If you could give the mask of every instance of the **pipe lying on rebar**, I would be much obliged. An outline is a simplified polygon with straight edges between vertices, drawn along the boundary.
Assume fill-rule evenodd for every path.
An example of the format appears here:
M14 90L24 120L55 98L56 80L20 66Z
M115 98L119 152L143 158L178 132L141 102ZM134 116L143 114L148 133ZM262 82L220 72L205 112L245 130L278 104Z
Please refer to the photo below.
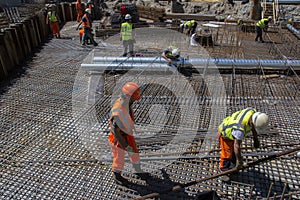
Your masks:
M300 31L294 27L290 24L288 24L286 25L289 30L293 33L294 33L296 37L298 37L299 40L300 38Z
M211 58L207 59L203 58L194 58L190 59L187 59L182 62L173 63L176 65L191 66L198 69L209 67L217 66L219 68L231 69L233 66L237 69L257 69L261 66L267 69L281 70L285 70L291 66L296 70L300 70L300 60L267 60L245 59L231 59ZM95 57L94 60L95 63L91 64L82 64L81 67L84 70L96 71L111 70L141 69L149 69L147 70L156 69L154 70L161 69L165 70L171 68L164 59L155 57L134 57L130 58L118 57Z

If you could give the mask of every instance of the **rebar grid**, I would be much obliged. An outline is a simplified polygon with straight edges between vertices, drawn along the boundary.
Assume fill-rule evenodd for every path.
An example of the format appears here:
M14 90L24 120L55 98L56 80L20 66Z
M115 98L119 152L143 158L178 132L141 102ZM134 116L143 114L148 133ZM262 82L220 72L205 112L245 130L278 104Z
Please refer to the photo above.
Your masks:
M212 115L212 98L206 80L213 80L214 76L210 74L194 74L181 89L185 89L189 84L194 91L187 91L196 95L200 117L195 119L178 107L179 104L194 105L195 101L182 93L176 96L159 84L149 84L144 89L141 101L132 105L135 111L137 128L140 134L153 134L151 138L136 138L141 152L142 167L145 171L152 172L154 180L148 184L132 173L129 162L123 175L133 183L127 187L117 185L113 182L110 163L100 159L111 158L109 146L107 146L108 120L114 92L119 88L118 82L124 74L108 73L104 74L104 88L103 95L95 106L77 107L76 102L82 102L86 100L88 74L78 71L80 64L90 51L80 48L75 40L53 40L44 47L28 65L25 73L6 88L6 92L1 96L0 155L0 196L4 199L128 199L165 189L180 183L184 183L213 174L218 172L219 150L215 141L211 141L214 150L202 149L201 145L207 133ZM268 155L273 152L280 152L293 146L299 146L299 77L291 70L276 78L265 79L260 77L268 70L260 69L249 74L233 73L221 75L226 91L226 98L217 100L227 106L224 116L250 105L270 115L270 130L265 134L259 136L261 148L253 150L252 138L246 139L242 148L245 161L252 161ZM299 191L299 158L292 154L259 165L244 171L235 176L231 183L225 184L216 179L196 184L181 191L162 195L161 199L192 199L200 192L207 190L215 190L224 199L261 199L267 197L270 184L274 183L270 193L272 197L283 193L287 195ZM179 148L175 145L166 152L161 151L177 133L183 133L188 137L192 135L192 142L188 148ZM150 107L157 104L163 106L167 113L166 118L159 114L156 123L151 123L149 116L161 107ZM181 132L177 131L180 122L179 113L188 119ZM176 81L163 74L155 74L165 80L171 87ZM143 72L139 72L139 79L146 79L152 76ZM182 157L169 163L172 156ZM158 158L156 160L142 161L152 157ZM294 199L300 199L299 194L292 195ZM199 153L208 155L200 158ZM79 84L73 84L76 78ZM89 113L97 113L96 117ZM189 128L196 125L197 129ZM285 183L289 186L284 190ZM92 123L97 120L97 124ZM222 120L221 116L218 123Z

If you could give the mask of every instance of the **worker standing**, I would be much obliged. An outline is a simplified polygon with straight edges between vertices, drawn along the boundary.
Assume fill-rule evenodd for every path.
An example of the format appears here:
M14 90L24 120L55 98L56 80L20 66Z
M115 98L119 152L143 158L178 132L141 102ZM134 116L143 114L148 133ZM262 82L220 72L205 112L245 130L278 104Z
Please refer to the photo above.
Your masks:
M60 38L59 21L60 21L56 11L55 9L55 5L53 3L50 7L50 9L48 13L47 12L46 23L47 25L50 21L50 26L52 31L53 37Z
M132 18L130 14L126 14L125 17L125 22L121 24L121 31L120 35L121 35L120 39L123 43L123 56L125 56L126 57L128 53L128 49L129 47L129 52L130 56L133 56L133 50L135 41L134 34L134 27L131 21Z
M91 20L94 20L94 5L92 0L88 0L87 4L87 8L90 9L91 12L90 15Z
M186 35L190 36L195 33L196 29L196 28L198 24L195 20L191 20L186 22L185 22L183 26L184 31L183 29L183 31Z
M83 9L81 0L77 0L76 2L76 6L77 18L77 22L80 22L82 18L83 14Z
M269 122L268 117L265 113L258 112L253 108L248 108L241 110L234 113L232 115L225 118L218 128L219 142L221 149L220 159L220 163L219 168L221 172L228 170L235 167L240 168L243 164L241 153L241 145L243 139L249 136L250 131L252 131L254 145L255 149L259 147L259 142L257 134L265 131L267 127ZM223 181L228 181L231 179L227 176L223 177Z
M134 169L142 179L146 179L148 175L141 170L139 152L133 134L135 130L134 125L134 114L132 109L132 105L135 101L139 101L141 97L140 92L140 86L134 82L127 82L122 88L122 93L121 97L116 100L111 110L110 125L110 129L111 131L108 138L110 143L111 148L113 157L112 169L114 176L116 182L122 184L129 184L128 180L121 176L121 173L124 168L124 159L126 150L128 153Z
M255 41L258 41L259 38L261 42L264 43L262 36L263 30L267 30L269 22L270 23L272 19L272 18L270 15L268 18L264 18L257 22L256 25L256 31L257 35L256 36Z
M82 46L85 46L86 44L87 39L89 39L94 46L98 46L98 43L94 40L92 32L92 23L90 17L91 10L88 7L85 11L85 12L84 16L83 16L81 21L76 29L77 31L81 25L83 29L84 30L82 38Z

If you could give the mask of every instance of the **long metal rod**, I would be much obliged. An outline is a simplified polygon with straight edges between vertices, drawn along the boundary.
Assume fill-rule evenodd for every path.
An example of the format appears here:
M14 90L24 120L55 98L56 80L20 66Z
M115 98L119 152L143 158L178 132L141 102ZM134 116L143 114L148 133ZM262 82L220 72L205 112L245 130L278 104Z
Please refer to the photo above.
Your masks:
M177 185L171 188L158 192L145 195L141 197L135 198L135 200L144 200L150 198L154 198L159 196L162 194L168 193L173 191L177 191L183 188L205 181L212 179L218 178L218 177L230 174L231 173L246 169L250 167L254 166L262 162L263 162L277 158L300 150L300 147L296 147L296 148L281 152L282 153L274 153L274 154L264 158L259 159L255 161L248 163L244 165L240 168L234 168L221 173L220 173L210 176L203 178L197 179L193 181L183 184Z

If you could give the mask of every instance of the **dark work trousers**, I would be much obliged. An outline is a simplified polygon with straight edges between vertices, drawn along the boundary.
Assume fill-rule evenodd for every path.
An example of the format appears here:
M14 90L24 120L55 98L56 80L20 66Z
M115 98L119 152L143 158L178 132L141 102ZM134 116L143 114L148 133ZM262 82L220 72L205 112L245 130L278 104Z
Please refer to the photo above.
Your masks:
M98 45L96 41L95 41L91 32L91 29L89 28L84 28L84 31L82 41L82 45L85 45L86 40L89 39L90 39L90 41L94 44L92 45L96 46Z
M256 26L256 31L257 35L256 36L255 41L258 41L259 38L261 42L262 40L263 42L262 35L262 28L258 26Z

